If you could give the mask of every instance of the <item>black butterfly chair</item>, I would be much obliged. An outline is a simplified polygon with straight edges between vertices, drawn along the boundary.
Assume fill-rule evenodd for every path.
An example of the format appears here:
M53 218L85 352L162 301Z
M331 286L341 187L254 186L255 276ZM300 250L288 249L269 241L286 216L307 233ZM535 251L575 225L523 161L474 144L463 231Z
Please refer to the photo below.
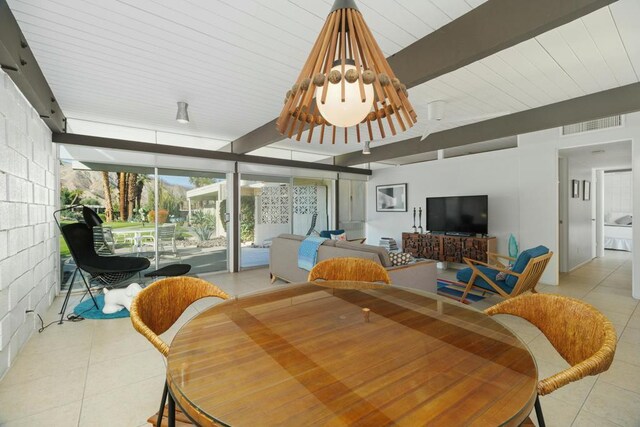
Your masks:
M76 274L79 273L97 309L97 303L90 289L89 283L84 276L83 271L90 275L89 281L94 280L105 286L112 286L125 280L146 269L150 266L150 261L146 258L115 256L99 256L95 250L92 231L86 223L76 223L61 225L55 216L56 210L54 217L76 265L60 314L61 314L60 324L63 320L75 278Z

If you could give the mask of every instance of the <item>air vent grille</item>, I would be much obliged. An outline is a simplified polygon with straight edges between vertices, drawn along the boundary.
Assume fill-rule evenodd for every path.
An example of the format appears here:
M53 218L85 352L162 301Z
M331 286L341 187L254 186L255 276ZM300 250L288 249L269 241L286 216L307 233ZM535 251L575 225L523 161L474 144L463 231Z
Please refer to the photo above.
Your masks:
M622 124L622 115L617 115L615 116L607 117L589 121L574 124L563 126L562 131L562 135L570 135L585 132L621 126Z

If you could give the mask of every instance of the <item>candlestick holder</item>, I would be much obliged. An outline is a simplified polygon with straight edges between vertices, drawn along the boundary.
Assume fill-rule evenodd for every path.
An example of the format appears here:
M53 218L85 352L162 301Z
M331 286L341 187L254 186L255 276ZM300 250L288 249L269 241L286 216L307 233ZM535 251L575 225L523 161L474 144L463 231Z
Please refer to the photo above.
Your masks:
M416 220L416 209L414 206L413 211L413 221L412 232L415 233L417 232L417 229L415 224Z
M419 214L419 223L418 232L419 234L423 234L424 230L421 224L422 218L422 208L420 207L418 212Z

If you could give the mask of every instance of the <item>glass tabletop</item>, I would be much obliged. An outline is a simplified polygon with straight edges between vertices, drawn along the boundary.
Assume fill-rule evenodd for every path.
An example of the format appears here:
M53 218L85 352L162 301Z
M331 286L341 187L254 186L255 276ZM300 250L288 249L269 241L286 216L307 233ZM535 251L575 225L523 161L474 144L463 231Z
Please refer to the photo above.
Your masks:
M528 416L536 397L537 367L529 350L510 330L483 313L439 296L393 286L356 282L319 282L303 284L226 301L196 316L181 329L172 342L168 358L167 377L173 395L184 410L204 424L209 420L236 426L251 425L384 425L517 425Z

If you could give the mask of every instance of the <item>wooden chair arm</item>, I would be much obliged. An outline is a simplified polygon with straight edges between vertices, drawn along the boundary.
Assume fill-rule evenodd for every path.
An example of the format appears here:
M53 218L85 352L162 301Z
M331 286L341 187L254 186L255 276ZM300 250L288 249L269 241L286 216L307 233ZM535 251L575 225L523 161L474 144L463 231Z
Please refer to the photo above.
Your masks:
M480 261L468 258L464 257L466 258L463 258L464 262L470 267L475 270L477 270L476 266L474 264L482 265L483 266L512 275L518 277L520 277L521 273L517 273L510 270L506 268L500 268L499 266L493 265Z
M490 256L497 258L507 259L511 261L515 261L516 259L516 258L505 255L500 254L492 252L487 251L487 255Z

